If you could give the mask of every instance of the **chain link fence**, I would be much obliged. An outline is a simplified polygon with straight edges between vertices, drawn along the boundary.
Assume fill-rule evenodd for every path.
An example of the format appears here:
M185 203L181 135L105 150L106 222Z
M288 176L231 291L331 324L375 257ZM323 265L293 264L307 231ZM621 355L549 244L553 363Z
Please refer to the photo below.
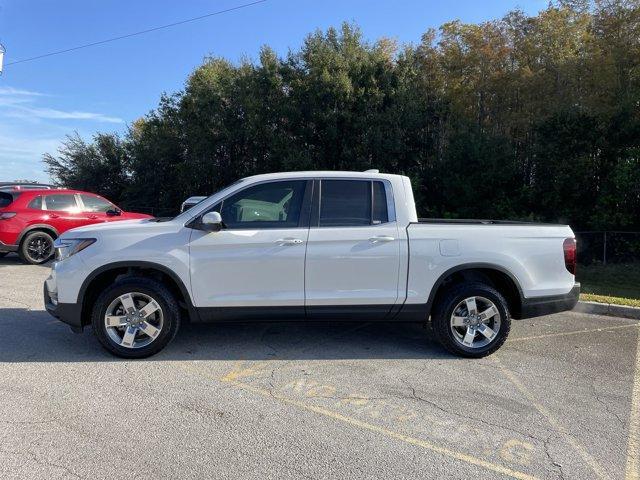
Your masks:
M579 263L586 265L597 263L606 264L640 262L640 232L612 231L585 231L583 232L575 232L578 249L578 259Z

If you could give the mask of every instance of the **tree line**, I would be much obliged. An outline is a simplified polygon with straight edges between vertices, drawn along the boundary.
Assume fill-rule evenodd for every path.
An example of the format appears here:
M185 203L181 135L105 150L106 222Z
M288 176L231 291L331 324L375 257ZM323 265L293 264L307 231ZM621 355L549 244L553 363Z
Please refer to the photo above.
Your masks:
M44 155L45 166L56 183L100 193L126 207L153 207L156 212L172 213L188 195L208 195L241 177L258 173L295 170L362 170L374 168L412 178L420 217L489 218L565 222L578 229L640 229L640 1L607 1L565 1L553 3L533 17L516 10L499 19L476 24L453 21L425 32L418 44L400 45L390 38L366 41L357 25L348 24L309 34L300 48L280 57L266 45L257 59L234 62L218 57L206 58L187 79L183 91L163 95L155 109L131 124L125 134L97 133L89 142L71 134L57 153Z

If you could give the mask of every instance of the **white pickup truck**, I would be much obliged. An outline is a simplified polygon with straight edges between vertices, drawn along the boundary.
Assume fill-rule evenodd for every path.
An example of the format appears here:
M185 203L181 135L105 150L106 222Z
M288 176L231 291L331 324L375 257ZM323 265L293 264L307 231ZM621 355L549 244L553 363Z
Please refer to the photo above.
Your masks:
M467 357L482 357L495 351L507 340L512 318L520 319L572 309L577 302L580 285L575 282L576 242L569 226L475 220L418 220L409 177L371 172L299 172L260 175L242 179L172 219L131 220L84 227L68 231L56 240L56 261L43 289L47 311L79 332L90 324L99 340L111 353L128 358L148 357L165 347L176 334L181 321L201 322L311 320L321 319L402 322L430 322L438 339L450 352Z

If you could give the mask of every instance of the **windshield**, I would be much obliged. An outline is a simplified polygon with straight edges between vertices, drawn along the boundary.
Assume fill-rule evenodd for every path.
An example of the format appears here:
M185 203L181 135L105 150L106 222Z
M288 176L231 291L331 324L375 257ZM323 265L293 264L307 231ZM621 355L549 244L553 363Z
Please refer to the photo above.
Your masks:
M244 181L244 179L240 179L215 193L214 194L199 202L191 208L185 211L173 219L179 221L187 221L200 213L210 205L214 205L217 201L225 196L240 183Z

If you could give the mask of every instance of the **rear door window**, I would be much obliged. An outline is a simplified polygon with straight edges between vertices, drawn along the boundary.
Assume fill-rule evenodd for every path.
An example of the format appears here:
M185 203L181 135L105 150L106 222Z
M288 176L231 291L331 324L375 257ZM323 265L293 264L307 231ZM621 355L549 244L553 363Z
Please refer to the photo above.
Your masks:
M53 211L78 211L78 206L76 202L75 194L54 194L45 196L45 202L46 210Z
M371 225L371 182L362 180L322 180L319 225L323 227L356 226Z
M363 226L383 224L394 220L393 214L389 212L387 193L384 182L380 181L358 180L333 180L327 179L321 181L319 227L334 227Z

